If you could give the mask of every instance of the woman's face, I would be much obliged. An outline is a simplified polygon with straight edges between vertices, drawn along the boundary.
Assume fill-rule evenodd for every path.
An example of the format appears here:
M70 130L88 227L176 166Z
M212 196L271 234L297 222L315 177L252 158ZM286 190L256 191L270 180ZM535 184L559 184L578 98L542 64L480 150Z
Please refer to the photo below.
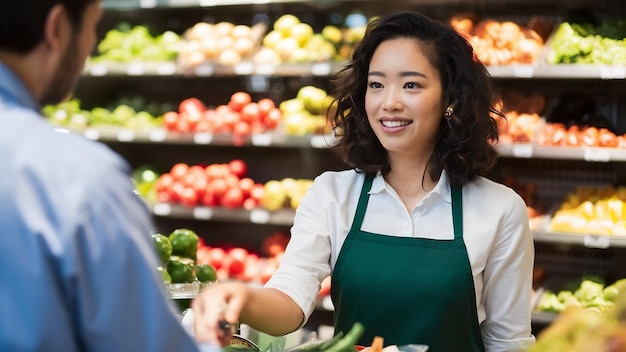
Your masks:
M434 144L439 124L443 117L442 96L442 86L438 71L431 64L424 54L419 43L415 39L405 38L399 38L385 41L380 44L374 53L369 67L368 82L365 98L365 108L370 125L383 146L390 153L430 153Z

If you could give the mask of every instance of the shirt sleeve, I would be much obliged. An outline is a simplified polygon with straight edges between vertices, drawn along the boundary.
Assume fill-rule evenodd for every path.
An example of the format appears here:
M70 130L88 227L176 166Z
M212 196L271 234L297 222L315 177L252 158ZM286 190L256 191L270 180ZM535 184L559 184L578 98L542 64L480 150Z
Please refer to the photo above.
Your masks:
M112 168L104 167L98 168L99 175L86 191L84 210L79 215L79 225L68 246L68 255L67 280L68 290L75 293L73 297L74 318L79 330L78 337L86 351L197 351L197 346L183 328L172 301L168 298L157 270L158 258L151 242L150 232L152 223L147 207L133 191L133 186L126 165L120 162Z
M328 221L327 208L320 201L319 195L327 186L324 178L317 177L309 190L302 199L296 213L291 231L291 238L277 270L265 286L275 288L287 294L298 304L308 319L314 308L321 281L330 274L330 259L331 247L330 232Z
M531 316L532 276L534 258L534 244L529 228L528 218L525 203L517 194L511 191L509 211L504 215L484 270L484 277L483 298L485 306L486 318L481 327L484 342L486 351L525 351L534 343L535 339L531 332Z

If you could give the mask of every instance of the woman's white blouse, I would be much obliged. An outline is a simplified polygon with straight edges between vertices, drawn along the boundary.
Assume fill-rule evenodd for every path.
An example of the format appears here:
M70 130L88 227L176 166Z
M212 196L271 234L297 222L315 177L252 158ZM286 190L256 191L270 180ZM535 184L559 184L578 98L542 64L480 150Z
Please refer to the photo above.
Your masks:
M475 286L478 318L487 351L524 351L535 341L530 328L531 313L532 273L534 262L534 249L525 202L512 189L484 178L480 178L463 187L463 227L464 239L472 269ZM336 262L343 243L351 227L365 175L352 170L325 172L317 177L297 209L289 243L279 269L266 285L284 291L300 306L307 319L314 310L320 283L330 273ZM447 240L453 239L453 231L450 188L444 171L435 188L409 213L397 194L380 174L374 179L362 227L364 231L392 236L417 237ZM372 277L372 285L376 285L376 278Z

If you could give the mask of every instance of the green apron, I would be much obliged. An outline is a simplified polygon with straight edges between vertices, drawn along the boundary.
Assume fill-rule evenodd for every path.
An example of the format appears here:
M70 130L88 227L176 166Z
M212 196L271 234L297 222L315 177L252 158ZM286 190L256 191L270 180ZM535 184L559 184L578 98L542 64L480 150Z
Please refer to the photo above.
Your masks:
M361 192L353 224L341 250L332 275L331 286L331 295L335 310L334 317L335 333L342 331L346 333L356 321L364 324L365 332L357 344L369 347L375 335L383 337L386 345L424 344L429 346L429 352L458 352L485 351L477 318L475 291L471 268L463 239L462 218L462 193L460 187L452 187L452 210L454 233L454 240L439 240L420 238L397 237L366 232L361 230L363 219L369 198L373 177L366 177Z

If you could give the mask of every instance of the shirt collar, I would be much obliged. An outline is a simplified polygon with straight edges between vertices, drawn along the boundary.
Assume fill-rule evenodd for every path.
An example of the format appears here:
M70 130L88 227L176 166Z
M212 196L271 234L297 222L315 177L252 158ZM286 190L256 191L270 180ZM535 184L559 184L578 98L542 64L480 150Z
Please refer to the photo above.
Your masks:
M435 195L439 195L445 202L451 203L451 189L445 172L443 170L438 182L433 190L427 195L425 199L433 197ZM369 194L379 193L383 191L387 191L387 187L389 187L382 176L381 172L379 171L373 181Z
M12 102L33 110L39 110L39 105L36 101L31 93L24 84L7 66L0 62L0 99L8 102Z

